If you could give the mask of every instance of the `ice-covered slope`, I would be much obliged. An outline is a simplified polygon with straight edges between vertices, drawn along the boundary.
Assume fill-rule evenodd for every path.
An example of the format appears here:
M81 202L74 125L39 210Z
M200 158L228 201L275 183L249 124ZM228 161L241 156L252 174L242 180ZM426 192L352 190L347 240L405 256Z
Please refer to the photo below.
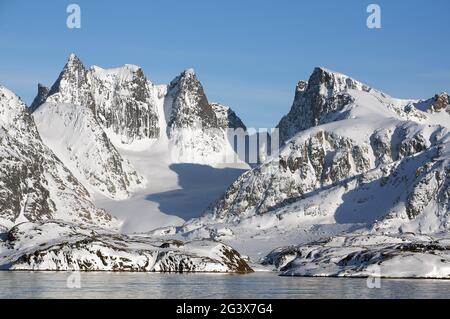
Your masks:
M188 236L216 236L221 233L233 244L244 238L269 238L266 248L279 242L295 244L361 227L374 227L395 233L402 231L433 233L449 229L449 162L448 145L450 116L445 110L446 93L425 101L398 100L341 74L318 68L313 73L309 81L299 84L292 110L279 124L286 145L276 157L245 173L229 188L224 196L207 210L204 217L190 221L184 226L183 233Z
M0 206L0 224L5 228L9 228L18 223L29 221L37 221L51 219L60 219L80 223L89 223L107 227L118 227L119 223L104 211L94 207L90 200L89 193L41 140L34 122L25 105L16 95L4 87L0 86Z

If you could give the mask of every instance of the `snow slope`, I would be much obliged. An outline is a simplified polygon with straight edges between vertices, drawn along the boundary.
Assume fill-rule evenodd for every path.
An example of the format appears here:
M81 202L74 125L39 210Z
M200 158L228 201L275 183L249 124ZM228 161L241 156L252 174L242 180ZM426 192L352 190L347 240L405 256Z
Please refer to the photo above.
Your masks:
M249 167L245 164L237 164L215 167L193 163L176 163L172 162L171 154L166 143L156 141L151 147L137 151L118 147L118 151L131 162L134 167L149 181L145 187L134 192L130 198L119 201L109 199L103 196L96 195L94 201L97 206L105 209L123 221L122 233L147 232L153 229L169 226L181 226L185 221L198 216L207 208L210 203L220 197L229 185Z
M96 120L92 110L83 105L45 103L36 110L33 115L44 143L51 148L58 157L91 192L98 192L112 198L123 199L130 196L130 192L140 187L146 181L136 171L134 167L118 153Z

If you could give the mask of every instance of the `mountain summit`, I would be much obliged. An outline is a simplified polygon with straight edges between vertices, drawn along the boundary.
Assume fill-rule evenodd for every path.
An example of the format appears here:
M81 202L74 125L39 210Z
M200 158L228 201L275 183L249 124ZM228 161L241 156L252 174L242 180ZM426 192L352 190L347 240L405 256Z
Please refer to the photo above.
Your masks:
M344 106L350 104L351 96L346 93L349 90L356 90L368 92L373 89L357 81L346 75L323 68L315 68L308 81L300 81L296 89L294 101L290 111L286 116L282 118L277 127L280 129L280 138L282 143L284 143L298 132L323 123L332 119L334 113L341 110Z

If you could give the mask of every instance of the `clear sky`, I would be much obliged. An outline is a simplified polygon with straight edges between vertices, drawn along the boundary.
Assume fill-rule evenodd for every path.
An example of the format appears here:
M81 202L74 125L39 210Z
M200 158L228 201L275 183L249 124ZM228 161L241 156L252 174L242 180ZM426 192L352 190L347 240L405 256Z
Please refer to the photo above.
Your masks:
M291 106L295 86L298 80L307 79L315 66L322 66L344 73L397 97L412 98L427 98L441 91L450 91L450 0L370 0L321 1L281 0L274 1L234 0L141 0L114 1L90 0L42 0L38 1L0 0L0 83L11 89L29 103L35 95L37 82L41 82L50 86L56 79L70 53L75 52L87 66L115 67L127 63L140 65L153 83L167 83L186 68L194 68L203 84L210 101L220 102L233 107L249 127L273 127ZM81 8L81 29L68 29L66 8L69 3L77 3ZM367 29L367 7L372 2L381 6L381 29Z

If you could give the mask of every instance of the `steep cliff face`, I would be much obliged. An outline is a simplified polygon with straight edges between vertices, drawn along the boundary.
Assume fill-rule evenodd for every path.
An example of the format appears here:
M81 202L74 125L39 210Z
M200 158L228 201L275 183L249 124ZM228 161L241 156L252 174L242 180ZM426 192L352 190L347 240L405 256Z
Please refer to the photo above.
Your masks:
M29 108L29 109L31 113L35 111L41 104L45 103L45 101L47 98L50 91L49 88L44 85L39 83L38 86L38 91L36 96Z
M122 67L114 69L102 69L98 67L92 67L88 74L91 85L95 103L95 112L97 120L107 132L110 131L119 137L122 143L129 144L136 140L140 140L148 138L158 138L160 134L159 120L156 106L158 98L157 89L152 83L147 80L141 68L133 65L126 65Z
M34 122L25 105L16 95L0 85L0 183L1 187L0 196L0 223L5 228L9 228L16 224L27 221L36 221L50 219L61 219L74 222L95 224L107 227L118 227L119 223L104 211L95 208L89 200L89 193L41 140Z
M234 123L227 121L219 120L216 113L217 107L209 103L202 86L195 73L191 68L182 73L172 81L168 87L165 102L166 111L169 115L167 123L167 134L172 146L172 157L174 161L179 162L205 163L212 164L223 164L227 163L227 159L234 151L228 139L225 128Z
M168 96L171 98L170 117L168 121L169 133L169 137L172 130L187 128L197 127L205 129L218 127L217 118L213 109L209 103L203 89L203 87L197 77L193 69L188 69L182 73L171 82L168 88Z
M283 117L277 127L280 129L280 142L282 144L302 130L304 130L327 122L337 120L336 116L342 115L337 113L352 102L352 97L345 93L349 90L357 90L367 92L373 91L373 89L345 75L322 68L316 68L310 77L309 82L301 81L297 85L293 104L289 113Z

